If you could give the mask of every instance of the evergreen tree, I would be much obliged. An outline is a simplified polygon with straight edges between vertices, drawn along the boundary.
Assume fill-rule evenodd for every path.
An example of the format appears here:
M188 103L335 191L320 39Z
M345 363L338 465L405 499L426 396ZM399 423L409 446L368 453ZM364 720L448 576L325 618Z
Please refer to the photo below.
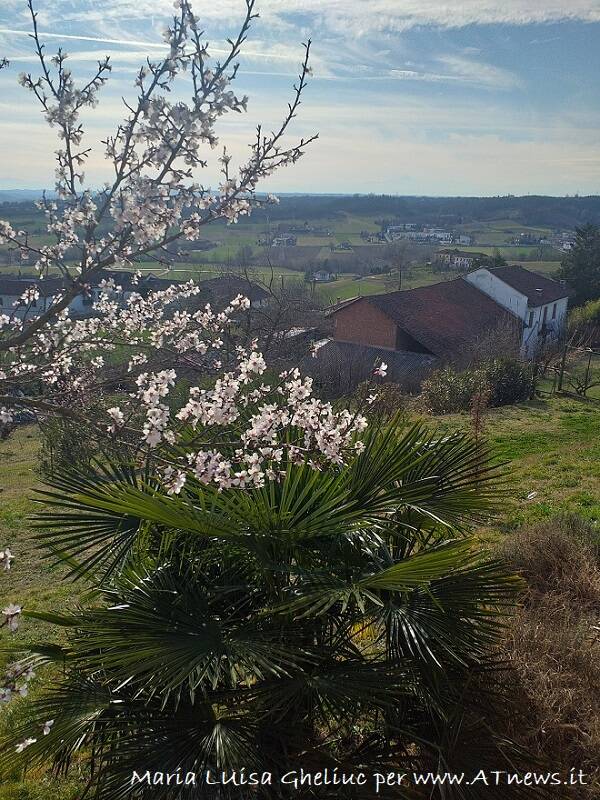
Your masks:
M575 292L572 302L576 305L581 305L589 301L600 298L600 226L589 224L577 229L575 245L562 262L559 277L566 281Z

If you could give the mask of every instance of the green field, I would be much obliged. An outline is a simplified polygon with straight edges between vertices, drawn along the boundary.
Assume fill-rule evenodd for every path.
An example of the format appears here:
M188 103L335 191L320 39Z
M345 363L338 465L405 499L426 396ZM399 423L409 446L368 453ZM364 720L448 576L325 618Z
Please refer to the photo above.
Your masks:
M335 302L360 296L364 296L398 290L399 286L398 278L393 275L361 276L341 274L336 280L329 283L318 285L317 290L318 295L326 302ZM431 284L458 277L456 273L446 273L434 272L426 267L414 267L408 275L403 276L401 289L410 289Z
M204 226L201 237L217 245L210 251L193 251L190 257L191 264L235 263L241 247L251 247L255 258L260 260L268 256L268 248L259 242L268 233L276 235L280 226L284 228L291 225L302 228L306 220L290 218L268 222L250 217L232 225L217 222ZM511 241L523 233L539 237L548 236L551 232L550 228L525 226L513 220L493 220L482 222L474 222L452 226L457 232L466 233L474 237L473 246L459 248L492 254L497 249L509 259L534 258L539 251L538 247L523 245L512 245ZM308 225L331 229L331 236L317 235L310 231L297 234L298 245L327 247L349 241L355 249L365 244L360 237L361 230L376 234L381 228L379 222L375 220L374 215L360 215L341 212L333 215L309 221ZM33 246L49 244L52 240L46 233L43 214L32 209L28 209L13 214L11 221L15 227L28 230L31 234L30 241ZM562 255L555 251L549 251L548 257L558 261Z
M313 256L290 267L270 265L271 249L258 242L267 232L276 233L280 225L302 227L305 220L291 219L268 223L250 218L228 226L219 222L205 226L202 237L213 242L217 247L207 251L190 251L187 260L175 263L167 272L163 264L149 260L139 265L142 270L179 280L206 280L228 271L236 271L241 248L252 248L252 266L247 268L252 280L278 288L293 281L303 281L305 268L314 269L329 257L331 245L349 241L354 249L348 253L347 272L339 272L336 281L315 286L315 297L325 305L354 297L394 291L400 287L395 275L357 275L354 271L365 243L360 236L361 231L376 232L381 228L372 216L341 213L311 221L309 225L331 229L332 236L298 233L298 246L321 247ZM474 245L459 249L493 255L499 252L511 263L520 263L526 268L551 276L556 275L562 254L547 248L542 256L548 260L537 260L541 251L536 247L507 245L522 232L544 237L551 232L549 228L524 226L512 220L494 220L455 226L455 230L475 236ZM454 273L434 272L424 264L413 267L403 278L401 288L410 289L457 277ZM28 210L13 221L15 225L31 228L34 232L31 241L35 244L47 244L49 240L44 230L42 217ZM336 254L335 269L344 269L344 258ZM25 267L22 274L33 274L33 267ZM374 245L370 244L367 257L372 259Z

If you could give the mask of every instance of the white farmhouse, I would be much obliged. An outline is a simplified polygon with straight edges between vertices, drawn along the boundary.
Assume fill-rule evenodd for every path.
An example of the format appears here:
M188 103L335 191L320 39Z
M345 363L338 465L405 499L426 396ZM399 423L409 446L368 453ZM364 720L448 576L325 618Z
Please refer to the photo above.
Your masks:
M463 278L523 321L523 334L521 352L524 357L532 358L538 350L546 344L559 338L564 330L566 324L569 290L563 282L558 282L516 265L509 265L493 268L479 268Z
M60 295L64 285L60 278L47 278L43 280L36 276L26 277L19 275L0 276L0 314L21 319L25 318L30 319L38 316L46 311L51 305L54 297ZM93 301L91 294L85 295L81 294L74 298L69 305L70 312L81 315L90 312ZM28 300L22 299L27 292L32 289L36 290L37 298Z
M328 282L333 279L333 275L328 270L324 269L319 269L313 273L312 278L315 282Z

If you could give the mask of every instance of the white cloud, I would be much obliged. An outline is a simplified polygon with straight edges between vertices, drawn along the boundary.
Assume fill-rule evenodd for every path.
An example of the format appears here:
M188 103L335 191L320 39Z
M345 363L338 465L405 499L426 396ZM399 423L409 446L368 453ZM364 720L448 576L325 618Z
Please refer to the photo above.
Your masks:
M257 5L264 23L286 29L291 25L290 15L294 15L294 25L298 24L299 15L305 18L301 24L317 32L316 22L334 31L355 35L377 32L403 31L416 26L437 26L447 28L456 28L474 24L499 24L520 25L571 20L590 22L600 22L600 0L504 0L501 4L495 0L394 0L264 0ZM37 0L41 21L54 25L84 23L106 27L112 23L126 30L131 22L142 19L165 22L173 13L171 0L107 0L101 4L91 3L84 0ZM196 2L197 12L202 20L214 27L235 25L243 14L245 4L240 0L221 0L216 3ZM22 9L22 0L4 0L5 9Z
M339 30L351 28L354 33L365 33L371 31L405 30L418 25L434 25L451 28L475 24L494 24L501 23L519 25L573 19L594 22L600 21L600 3L596 0L527 0L505 0L501 4L494 0L463 0L457 3L444 0L269 0L260 4L261 15L270 22L283 21L288 14L309 14L325 21L331 29ZM104 15L135 19L148 13L163 14L170 10L171 4L165 0L151 0L141 5L134 0L110 0L98 13ZM222 0L212 6L199 4L200 15L208 21L224 21L229 24L239 18L243 6L238 0ZM72 15L72 19L85 18L85 13Z
M452 77L462 82L499 89L511 89L521 85L519 78L513 73L508 70L500 68L484 62L454 55L439 56L438 61L448 68Z
M131 60L135 57L144 59L150 50L156 50L158 56L162 52L166 52L166 45L161 42L124 39L116 39L40 31L40 40L78 41L141 48L137 51L117 51L120 58ZM254 40L251 47L244 48L243 55L244 59L279 60L297 63L301 52L299 48L286 45L282 43L271 44ZM24 37L29 39L30 35L28 31L0 27L0 35ZM85 58L85 52L77 52L78 60L96 60L100 51L89 51L90 58ZM223 48L210 46L209 51L211 55L221 56L230 52ZM69 50L69 57L74 59L74 54ZM106 50L101 53L106 56ZM108 53L115 52L109 49Z

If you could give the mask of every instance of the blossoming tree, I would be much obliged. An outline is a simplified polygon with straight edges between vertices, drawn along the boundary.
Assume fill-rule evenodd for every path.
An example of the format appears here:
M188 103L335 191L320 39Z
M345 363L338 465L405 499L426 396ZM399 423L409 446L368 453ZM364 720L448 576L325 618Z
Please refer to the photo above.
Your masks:
M153 450L169 491L180 492L190 471L200 481L223 487L257 485L276 475L284 458L339 461L354 432L364 426L363 418L337 412L312 397L311 384L296 372L280 375L274 386L256 382L267 366L259 352L239 348L224 371L222 352L226 332L249 302L240 295L218 313L207 305L192 313L185 304L201 291L195 282L130 297L124 307L115 280L101 280L101 294L90 318L77 320L69 315L69 306L75 297L88 294L105 269L133 269L141 256L162 252L170 243L198 239L204 226L218 219L233 223L263 202L277 202L275 197L259 200L254 192L260 180L297 161L314 137L286 145L285 137L298 109L309 73L310 41L304 47L304 57L292 99L278 129L266 134L259 125L250 147L250 158L235 171L226 147L218 157L222 178L216 191L205 187L200 178L220 144L215 127L224 114L245 112L247 99L233 92L240 51L255 16L255 0L246 0L246 14L225 58L214 63L189 0L176 0L176 15L165 33L165 56L142 67L136 77L137 101L126 107L126 117L102 144L114 177L97 192L85 188L84 166L91 152L84 144L83 112L94 107L112 69L107 57L84 83L76 83L63 50L49 58L39 33L33 0L28 0L39 75L21 74L18 81L39 103L49 126L57 131L60 145L56 153L56 198L40 200L52 244L36 246L28 233L0 220L0 241L33 258L38 278L62 277L62 287L44 311L38 314L39 284L27 288L13 310L0 315L0 422L9 425L15 412L23 408L94 427L98 434L126 441L143 460ZM173 417L166 402L180 372L218 375L211 389L192 388L186 405ZM107 361L117 349L123 354L119 367L132 391L120 391L118 406L104 402L107 384L119 383L113 369L107 380ZM16 631L21 606L13 602L3 611L5 628ZM168 97L181 83L191 96L188 101L172 101ZM182 434L193 443L182 456L177 446ZM3 691L6 698L16 686L14 669ZM168 368L147 372L145 365L159 361ZM2 560L7 569L14 556L6 547ZM293 424L297 434L293 440L285 433ZM3 58L0 69L10 66Z
M239 350L231 370L220 376L212 390L191 389L189 402L173 420L166 401L180 369L214 374L223 364L219 356L225 331L248 301L239 296L220 314L207 307L192 313L181 304L198 294L200 288L192 282L143 296L135 293L122 308L113 279L101 283L104 291L90 319L70 319L68 305L79 294L90 292L91 282L107 268L132 269L141 256L158 252L174 241L198 239L204 226L221 218L233 223L260 202L254 194L259 180L296 161L312 138L286 146L283 139L299 107L309 72L309 41L293 97L280 127L267 135L258 127L249 158L234 174L226 147L219 158L223 178L216 192L205 187L198 178L209 165L207 153L219 146L215 125L224 114L246 110L247 97L238 97L231 87L238 71L236 60L255 16L254 0L246 0L246 15L225 59L214 64L189 0L178 0L176 17L165 33L166 56L141 68L137 76L138 102L127 107L127 117L104 142L105 156L112 167L113 180L96 193L84 188L84 167L90 151L84 145L83 110L94 106L111 70L108 58L99 62L97 71L82 86L75 82L62 49L49 60L39 34L32 0L28 0L40 75L22 74L19 81L39 101L49 125L58 131L61 146L56 155L56 201L41 200L53 244L35 247L26 231L14 230L8 222L0 222L0 239L34 256L39 277L60 274L65 286L43 313L35 314L36 288L27 289L14 313L1 316L0 404L3 422L10 422L14 409L23 407L91 423L114 436L136 433L147 448L156 448L162 441L174 445L181 427L207 430L237 422L245 424L237 432L240 444L235 460L223 459L214 447L187 454L184 470L166 465L174 490L180 488L190 467L201 480L216 480L222 487L261 482L283 457L278 435L292 423L302 430L302 439L286 445L292 458L314 449L335 461L363 421L312 399L310 382L296 373L281 376L276 386L254 385L267 366L258 351ZM118 405L90 408L91 401L103 396L107 383L106 355L119 348L130 353L123 361L128 381L135 381L135 391L121 394ZM184 77L192 98L187 103L169 101L168 94ZM159 352L168 368L148 373L143 366ZM197 441L214 439L213 434L197 435Z
M435 436L423 428L368 430L364 412L338 408L315 397L311 381L294 369L266 378L267 364L257 348L238 345L231 335L248 300L238 295L224 310L191 306L200 289L193 282L130 297L124 306L114 279L105 280L91 317L72 319L68 305L108 268L134 269L137 259L177 241L197 238L204 225L221 218L233 223L260 202L255 193L259 180L298 160L311 138L287 146L283 140L300 104L309 72L309 42L291 103L279 128L267 134L258 128L249 159L234 173L228 150L220 151L221 184L212 192L198 180L218 142L215 125L224 114L244 111L247 102L232 91L237 58L255 14L254 0L246 0L246 15L224 61L214 64L188 0L178 0L176 15L165 35L166 55L137 73L138 98L104 148L114 179L99 191L83 190L86 158L81 114L94 105L111 69L107 58L85 84L76 84L63 51L48 60L29 1L40 74L20 76L58 133L56 200L41 200L53 244L36 247L27 233L0 222L0 240L34 255L39 278L61 277L63 287L46 310L36 313L36 287L28 288L13 312L0 318L0 412L5 423L23 407L89 427L124 449L85 470L62 470L43 497L49 511L41 538L75 575L100 588L97 606L67 616L30 611L14 601L3 610L5 628L16 630L21 613L69 628L69 645L40 644L6 672L0 699L24 694L37 663L55 660L65 670L0 750L0 769L18 754L65 769L78 752L93 754L89 791L106 800L131 796L131 770L178 774L208 769L278 768L305 756L315 765L394 767L403 761L438 766L459 736L447 736L448 720L468 717L465 701L474 671L483 669L498 638L497 607L509 603L516 586L500 565L480 560L463 536L493 505L489 463L468 436ZM163 784L137 787L133 796L184 800L197 790ZM183 77L192 94L188 103L169 101L169 92ZM234 796L243 798L283 796L249 787ZM219 787L201 796L220 798L233 796ZM14 555L5 547L0 558L7 569ZM379 365L374 378L385 378L386 364Z

